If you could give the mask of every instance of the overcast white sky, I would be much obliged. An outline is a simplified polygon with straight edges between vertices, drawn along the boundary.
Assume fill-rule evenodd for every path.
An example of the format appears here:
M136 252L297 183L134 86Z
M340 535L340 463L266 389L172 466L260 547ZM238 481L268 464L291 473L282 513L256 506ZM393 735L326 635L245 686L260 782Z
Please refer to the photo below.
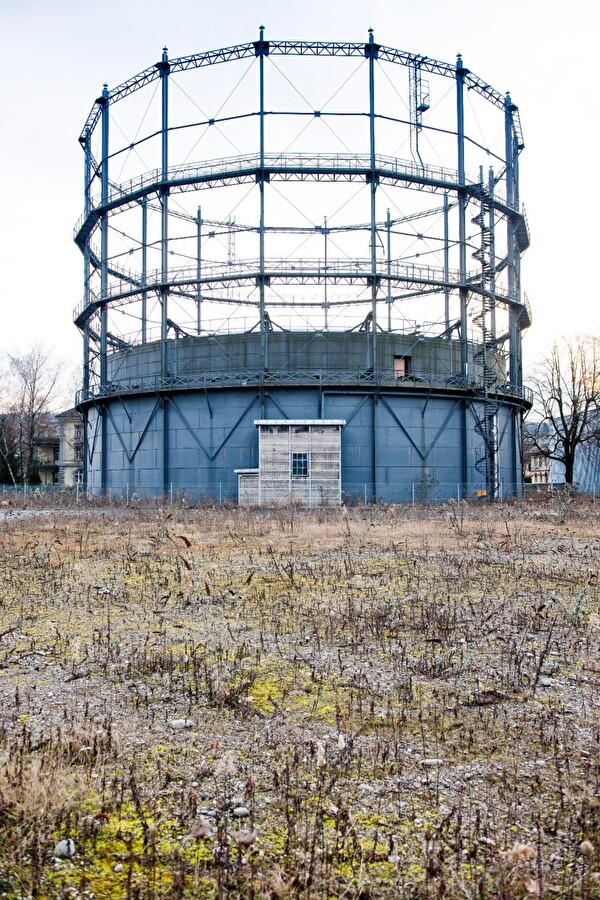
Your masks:
M262 23L271 39L363 41L373 26L377 42L453 63L460 51L466 67L501 91L509 90L520 111L526 147L521 156L521 194L529 219L532 243L523 260L523 285L532 305L534 324L525 337L525 357L529 364L556 336L600 329L598 286L592 264L598 252L597 213L600 197L598 173L598 67L595 61L600 22L600 0L371 0L305 0L294 4L276 0L228 0L222 4L191 0L0 0L0 111L1 115L0 166L2 181L0 228L0 350L18 350L41 340L61 357L78 360L81 342L71 316L82 295L82 261L71 235L83 205L83 155L77 139L86 117L105 80L111 88L157 61L165 44L171 58L255 39Z

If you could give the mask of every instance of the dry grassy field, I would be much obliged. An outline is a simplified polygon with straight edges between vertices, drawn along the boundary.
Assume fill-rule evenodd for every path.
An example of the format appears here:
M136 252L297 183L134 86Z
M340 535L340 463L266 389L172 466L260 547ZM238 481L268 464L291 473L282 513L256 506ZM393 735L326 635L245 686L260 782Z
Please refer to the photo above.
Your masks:
M0 518L0 897L14 898L378 898L600 898L600 595L599 591L600 507L559 498L506 506L253 511L221 508L63 509L40 511L3 509Z

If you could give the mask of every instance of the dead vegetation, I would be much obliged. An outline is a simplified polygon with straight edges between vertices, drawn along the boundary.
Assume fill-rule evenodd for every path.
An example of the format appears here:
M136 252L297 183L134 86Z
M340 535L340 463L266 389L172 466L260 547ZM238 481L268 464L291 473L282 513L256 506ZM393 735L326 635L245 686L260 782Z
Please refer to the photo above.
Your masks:
M8 513L0 523L0 897L25 898L345 897L438 898L600 897L600 600L598 586L600 529L595 506L561 500L503 507L363 508L320 511L156 508Z

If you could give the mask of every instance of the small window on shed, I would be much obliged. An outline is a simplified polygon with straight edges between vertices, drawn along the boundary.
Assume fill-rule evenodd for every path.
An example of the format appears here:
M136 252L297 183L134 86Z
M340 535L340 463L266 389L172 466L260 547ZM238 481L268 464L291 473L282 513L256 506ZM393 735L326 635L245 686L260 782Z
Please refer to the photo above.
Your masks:
M291 473L293 477L308 477L309 471L309 454L306 452L293 452L291 455Z
M407 377L411 372L411 356L394 356L394 376L398 379Z

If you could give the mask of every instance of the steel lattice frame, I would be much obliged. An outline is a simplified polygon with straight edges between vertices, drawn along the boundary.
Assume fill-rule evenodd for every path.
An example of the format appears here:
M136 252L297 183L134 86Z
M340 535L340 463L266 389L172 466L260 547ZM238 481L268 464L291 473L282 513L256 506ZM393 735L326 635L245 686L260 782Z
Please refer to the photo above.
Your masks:
M464 386L467 395L483 398L485 411L475 426L483 441L482 468L490 496L497 492L495 413L501 395L527 403L521 370L521 331L530 324L529 307L521 290L520 257L529 244L528 225L520 204L518 155L524 147L518 107L463 66L460 56L455 65L379 45L371 31L366 43L267 41L262 27L257 41L170 60L165 49L160 61L110 91L106 85L91 109L79 139L85 157L85 208L74 237L84 256L84 298L73 314L84 338L84 375L81 405L99 404L101 423L106 416L102 400L131 390L108 373L110 354L159 340L161 368L152 375L158 390L177 389L182 377L170 365L170 349L179 336L220 334L225 330L253 331L239 312L254 308L261 342L261 366L247 375L258 383L278 377L269 365L269 337L278 314L296 315L294 327L322 333L336 327L330 317L347 330L364 329L370 352L369 374L375 389L387 378L378 368L377 335L404 327L403 303L438 298L443 307L432 328L415 319L414 335L429 334L460 342L460 371L453 374L453 389ZM367 107L352 110L293 110L265 107L266 65L275 57L354 58L365 62ZM181 124L170 122L170 83L183 73L245 60L253 61L258 70L258 108ZM365 186L369 213L363 220L310 226L269 219L268 193L297 183ZM274 153L269 146L269 128L292 117L308 124L319 119L331 130L343 120L368 123L368 147L338 152L305 152L289 146ZM173 144L181 135L241 127L254 120L258 123L255 149L216 159L174 160ZM202 192L247 185L259 196L255 221L236 222L228 215L206 218L192 207ZM160 128L145 126L147 111L133 140L114 141L112 124L118 104L146 90L152 90L160 116ZM481 128L466 128L466 107L470 94L501 118L501 147L485 146ZM377 79L383 66L394 92L402 69L409 70L409 91L404 118L378 106ZM269 256L267 242L284 237L322 237L324 250L315 257L293 252ZM435 125L424 122L430 109L429 87L422 75L449 82L454 100ZM440 265L423 264L405 231L424 219ZM140 170L124 181L112 171L156 143L160 148L157 167ZM378 134L389 126L410 136L411 160L391 155ZM378 198L389 191L420 197L407 212L398 201L397 214L383 219ZM331 257L330 243L362 238L368 252ZM455 148L442 159L424 161L423 139ZM228 247L237 238L246 240L258 238L255 253L239 259ZM209 260L206 248L210 239L228 240L227 256ZM479 346L477 379L469 370L470 346ZM499 355L507 357L506 378L499 384L496 362ZM212 304L223 316L215 325L204 313ZM174 246L189 263L173 266ZM115 234L130 250L115 252ZM474 174L468 171L467 155L479 164ZM151 215L158 224L151 235L148 224ZM309 288L305 297L294 293L300 287ZM429 195L436 195L434 207L427 207ZM149 265L148 254L154 254L158 265ZM483 172L490 159L497 167Z

